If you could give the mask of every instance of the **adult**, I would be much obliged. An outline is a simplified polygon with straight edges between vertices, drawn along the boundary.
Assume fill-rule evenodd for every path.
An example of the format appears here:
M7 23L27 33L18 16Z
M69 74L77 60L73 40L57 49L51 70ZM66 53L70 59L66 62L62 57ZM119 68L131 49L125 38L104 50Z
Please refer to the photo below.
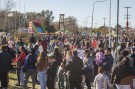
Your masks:
M13 65L16 65L17 74L18 84L17 82L16 86L20 86L20 80L23 86L24 84L24 80L23 82L24 77L22 73L22 70L21 69L24 64L24 62L26 58L25 48L24 47L20 47L19 49L20 53L17 58L13 61Z
M53 53L51 53L47 56L49 57L48 61L49 63L48 64L47 77L47 85L48 89L55 89L55 81L57 70L58 65L57 64L57 60L56 62L55 57Z
M112 54L111 53L111 48L106 48L105 53L105 58L102 63L103 67L105 71L106 75L108 75L108 77L110 77L113 64L114 59L113 58Z
M83 63L82 59L79 58L77 52L78 51L73 51L73 56L72 61L68 61L67 65L65 67L66 69L69 82L69 85L70 89L75 89L73 88L81 89L82 74Z
M43 48L43 50L46 54L47 50L47 42L44 36L43 38L42 36L41 40L41 44Z
M91 84L89 83L93 82L94 78L94 64L93 66L94 59L91 55L90 57L90 53L89 50L85 50L84 53L84 67L83 71L85 78L85 82L88 88L89 89L91 89Z
M34 45L36 42L36 40L33 34L32 33L29 39L29 42Z
M135 67L135 48L132 48L131 54L127 55L131 58L131 64L134 69Z
M44 51L43 48L42 44L40 43L42 43L41 40L38 40L38 49L39 53L43 52Z
M6 37L3 37L2 41L2 45L6 45L8 43Z
M117 61L118 63L125 57L129 55L129 51L125 49L123 50L122 50L119 57Z
M54 48L54 53L55 59L57 62L57 63L59 67L62 61L62 54L60 53L58 48L56 48L58 47Z
M46 85L47 73L46 75L48 65L48 61L46 56L44 52L43 52L41 53L40 53L37 59L37 64L38 76L41 88L42 89L46 89Z
M24 46L24 44L22 40L23 39L18 39L16 45L19 49L20 46Z
M99 48L100 46L100 48L104 49L105 45L104 47L103 39L102 41L101 39L98 45Z
M130 85L133 80L133 78L125 80L123 80L127 82L128 80L128 82L129 83L125 84L121 81L124 81L122 80L126 78L134 75L134 72L130 64L130 59L128 57L124 57L114 69L112 73L111 82L112 85L114 83L116 85L117 89L130 89Z
M35 66L37 58L35 54L35 50L34 49L30 49L32 50L29 50L29 53L26 58L24 62L24 67L23 72L25 72L24 82L24 86L26 89L28 81L28 80L31 75L32 81L32 89L35 89L35 85L36 81L35 77L37 72L36 70L36 66Z
M14 42L11 37L8 42L8 46L9 48L13 48L14 46Z
M8 54L6 50L6 46L2 46L1 50L2 48L2 52L0 54L0 74L1 88L3 89L7 89L8 85L8 75L9 67L11 62L11 58L9 54Z

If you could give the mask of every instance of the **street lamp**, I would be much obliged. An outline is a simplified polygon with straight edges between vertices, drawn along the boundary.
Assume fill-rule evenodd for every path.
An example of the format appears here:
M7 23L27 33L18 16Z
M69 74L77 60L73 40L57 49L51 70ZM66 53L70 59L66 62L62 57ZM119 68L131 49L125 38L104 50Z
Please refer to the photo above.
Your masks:
M111 0L110 0L110 4L109 15L109 48L111 43L111 41L110 43L111 37L110 38L111 30Z
M92 16L91 29L93 29L93 21L94 9L95 4L99 2L104 2L108 0L103 0L105 1L95 1L93 4Z
M118 56L118 48L117 50L118 44L118 30L119 26L118 28L119 22L119 0L117 0L117 22L116 35L116 59Z

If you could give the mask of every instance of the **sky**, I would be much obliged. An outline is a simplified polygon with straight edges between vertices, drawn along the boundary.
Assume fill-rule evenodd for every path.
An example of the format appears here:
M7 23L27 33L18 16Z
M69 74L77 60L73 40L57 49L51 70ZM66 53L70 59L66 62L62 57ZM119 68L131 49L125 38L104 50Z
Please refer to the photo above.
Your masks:
M91 27L91 18L92 14L93 2L98 1L96 0L14 0L16 4L16 11L17 9L19 12L19 1L20 3L20 11L23 12L24 14L24 4L25 6L25 12L41 12L43 10L52 10L55 17L54 21L59 21L59 14L65 14L65 17L72 16L76 17L80 26L86 26ZM103 18L108 18L105 20L106 26L109 26L109 0L108 0L104 2L99 2L95 4L94 10L94 14L93 19L94 17L93 26L95 27L103 26L104 22ZM130 25L131 27L135 27L135 0L119 0L120 2L120 9L119 20L119 24L120 24L124 27L126 24L126 19L127 9L123 8L126 6L130 6L129 13L130 14L129 18ZM117 21L117 0L110 0L113 1L112 2L111 21L111 26L114 27L116 25ZM100 1L104 1L102 0L97 0ZM15 8L13 9L14 11L15 9ZM87 25L86 23L87 20Z

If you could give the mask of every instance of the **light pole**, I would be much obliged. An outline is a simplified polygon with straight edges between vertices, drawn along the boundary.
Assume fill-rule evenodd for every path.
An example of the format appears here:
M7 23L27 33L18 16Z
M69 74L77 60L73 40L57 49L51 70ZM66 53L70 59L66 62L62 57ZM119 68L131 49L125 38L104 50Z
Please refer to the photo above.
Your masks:
M91 29L93 29L93 21L94 9L95 4L99 2L104 2L108 0L104 0L102 1L95 1L93 4L92 17L91 25Z
M110 39L111 41L111 35L110 37L111 33L111 0L110 0L110 4L109 13L109 47L111 46L110 43L111 45Z
M119 26L118 28L119 22L119 0L117 0L117 23L116 36L116 60L118 56L118 48L117 50L118 44L118 30Z

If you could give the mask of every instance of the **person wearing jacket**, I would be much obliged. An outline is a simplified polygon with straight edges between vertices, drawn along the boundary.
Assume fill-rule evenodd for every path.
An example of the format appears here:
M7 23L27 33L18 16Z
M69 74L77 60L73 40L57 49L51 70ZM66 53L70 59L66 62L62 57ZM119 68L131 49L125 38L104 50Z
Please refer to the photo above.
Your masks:
M72 54L73 54L73 57L71 61L68 61L68 62L65 67L66 72L67 70L67 75L69 83L69 85L70 89L75 89L73 88L81 89L82 74L83 63L82 59L79 58L76 50L74 50Z
M33 46L36 42L36 40L33 34L32 33L29 39L29 41Z
M35 66L37 58L35 54L35 50L34 49L30 49L32 50L29 50L29 55L27 55L26 60L25 58L23 72L25 73L24 82L24 86L26 89L28 81L28 80L31 75L32 81L32 89L35 89L35 85L36 79L35 78L37 71L36 70L36 66Z
M94 78L94 68L93 61L94 63L94 58L90 56L90 54L89 50L85 50L84 53L84 61L83 59L84 66L83 73L85 77L85 82L88 88L89 89L91 89L91 84L89 83L93 82Z
M10 56L6 51L6 46L3 46L1 47L2 51L0 54L0 76L1 88L3 89L7 89L8 85L8 74L9 68L11 61L11 57Z
M109 78L110 76L113 64L113 60L114 60L112 55L111 52L111 48L106 48L105 53L105 58L102 63L103 67L105 71L105 74L108 75Z
M49 59L48 60L49 63L48 64L47 77L47 85L48 89L55 89L55 80L58 66L58 63L55 58L54 53L49 53L51 54L48 54Z
M128 57L124 57L114 69L112 73L111 80L111 84L115 83L114 84L116 85L117 89L130 89L130 84L126 84L126 86L124 83L123 85L121 81L125 78L129 76L135 75L135 74L130 64L130 59ZM125 81L133 81L129 79L127 80Z
M24 64L24 62L26 57L25 48L21 46L19 49L20 53L14 61L13 59L13 65L16 65L17 74L18 84L17 82L16 86L20 86L20 80L23 86L24 82L24 80L23 82L24 77L22 73L22 67Z

